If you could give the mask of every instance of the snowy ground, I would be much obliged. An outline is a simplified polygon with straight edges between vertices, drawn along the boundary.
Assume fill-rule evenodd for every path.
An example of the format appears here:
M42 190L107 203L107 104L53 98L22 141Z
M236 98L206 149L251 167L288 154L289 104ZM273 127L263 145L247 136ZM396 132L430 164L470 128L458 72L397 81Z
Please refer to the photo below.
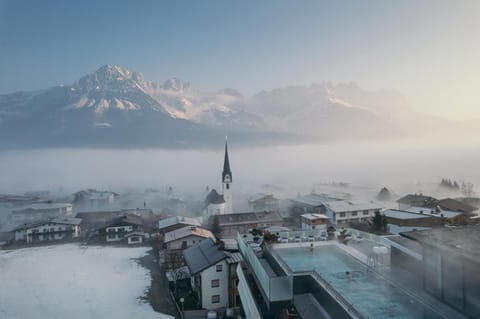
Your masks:
M90 318L172 318L172 317L155 312L147 302L141 300L150 284L150 275L148 270L137 264L134 259L146 255L147 248L88 247L86 249L74 244L54 246L30 248L8 251L0 251L0 318L12 319L47 318L57 319L73 318L83 319Z

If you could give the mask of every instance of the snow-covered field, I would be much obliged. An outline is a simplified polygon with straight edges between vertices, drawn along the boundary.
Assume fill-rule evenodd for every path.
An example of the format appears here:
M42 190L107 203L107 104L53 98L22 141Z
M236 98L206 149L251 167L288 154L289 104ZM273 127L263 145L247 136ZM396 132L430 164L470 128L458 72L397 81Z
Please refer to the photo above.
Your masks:
M172 317L155 312L147 302L141 300L150 284L150 275L148 270L137 264L134 259L145 255L148 248L87 247L86 249L74 244L31 248L8 251L0 251L0 318L11 319L48 318L55 319L76 318L80 319L93 318L153 318L170 318Z

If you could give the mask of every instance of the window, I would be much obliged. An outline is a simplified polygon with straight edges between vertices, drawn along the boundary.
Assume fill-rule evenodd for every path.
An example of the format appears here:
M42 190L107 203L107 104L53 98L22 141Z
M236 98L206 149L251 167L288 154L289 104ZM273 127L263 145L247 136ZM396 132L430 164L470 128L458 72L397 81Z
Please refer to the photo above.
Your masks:
M229 184L227 182L226 187L227 191L229 188Z
M222 265L220 264L218 265L216 265L216 272L222 272Z
M116 231L112 228L107 228L107 232L114 232Z
M357 212L353 212L352 211L351 216L357 216Z
M219 279L216 279L211 281L211 286L212 288L219 287L220 285Z
M220 303L220 295L212 295L212 303Z
M344 218L345 217L345 213L340 213L339 216L340 218Z
M363 215L368 215L369 214L368 210L364 210L366 211L363 211Z
M115 239L116 237L116 235L108 235L108 239Z

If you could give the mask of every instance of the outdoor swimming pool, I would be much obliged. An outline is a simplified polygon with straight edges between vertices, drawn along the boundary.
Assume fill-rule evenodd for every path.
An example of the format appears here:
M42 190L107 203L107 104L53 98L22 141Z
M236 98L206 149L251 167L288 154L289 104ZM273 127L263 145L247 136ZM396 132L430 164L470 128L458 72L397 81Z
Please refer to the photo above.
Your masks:
M437 314L374 272L368 271L366 265L349 255L340 248L334 245L317 246L313 251L305 247L287 248L278 248L274 250L283 260L293 272L315 271L333 287L349 303L366 318L421 318L425 319L444 318Z

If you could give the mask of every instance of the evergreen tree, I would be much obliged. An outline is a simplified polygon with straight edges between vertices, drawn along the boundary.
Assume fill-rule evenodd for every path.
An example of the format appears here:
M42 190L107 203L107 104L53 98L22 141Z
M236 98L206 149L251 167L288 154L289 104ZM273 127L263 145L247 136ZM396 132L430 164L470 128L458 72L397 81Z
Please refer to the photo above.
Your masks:
M218 215L214 215L211 220L210 230L215 237L215 238L219 239L221 236L221 229L219 221Z
M370 226L370 231L374 233L379 233L388 231L387 230L387 221L386 216L382 214L378 211L376 211L374 216L373 216L371 221L369 222Z

